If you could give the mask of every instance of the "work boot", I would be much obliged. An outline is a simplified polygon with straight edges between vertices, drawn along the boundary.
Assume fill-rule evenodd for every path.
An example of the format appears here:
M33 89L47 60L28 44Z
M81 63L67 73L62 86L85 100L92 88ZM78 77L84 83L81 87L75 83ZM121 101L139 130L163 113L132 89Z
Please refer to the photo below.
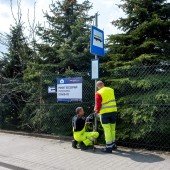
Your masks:
M102 152L107 153L112 153L112 148L106 148L102 149Z
M72 147L75 149L77 149L77 143L79 143L75 140L72 140Z
M88 150L90 148L87 146L82 142L80 142L79 145L80 149L83 150Z
M115 142L112 148L112 150L116 150L117 148L117 146Z

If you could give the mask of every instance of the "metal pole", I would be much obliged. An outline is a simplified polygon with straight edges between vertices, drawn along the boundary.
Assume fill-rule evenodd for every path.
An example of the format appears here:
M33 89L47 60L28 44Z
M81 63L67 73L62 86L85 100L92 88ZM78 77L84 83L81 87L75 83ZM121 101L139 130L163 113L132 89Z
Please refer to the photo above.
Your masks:
M95 16L95 26L98 27L98 13L96 13ZM95 129L93 130L97 131L97 116L95 114L95 128L94 126ZM95 92L96 94L97 90L96 84L97 80L95 80ZM97 55L95 55L95 59L98 59ZM96 104L96 99L95 101L95 106ZM97 140L94 142L97 143Z
M98 27L98 13L96 13L95 16L95 26ZM95 80L95 93L97 90L96 84L97 80ZM95 55L95 59L98 59L97 55ZM95 102L96 104L96 101Z

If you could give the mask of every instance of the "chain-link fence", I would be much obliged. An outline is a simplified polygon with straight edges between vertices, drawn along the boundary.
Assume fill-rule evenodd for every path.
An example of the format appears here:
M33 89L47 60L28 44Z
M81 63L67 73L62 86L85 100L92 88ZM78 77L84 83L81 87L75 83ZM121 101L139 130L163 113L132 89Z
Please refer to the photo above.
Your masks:
M42 76L42 81L41 79L42 87L42 108L41 106L42 115L44 116L43 123L46 126L42 128L47 132L62 135L72 135L72 121L71 123L72 118L75 114L75 111L76 107L80 107L78 106L84 107L86 114L88 114L92 113L94 106L94 89L95 91L94 85L94 81L90 81L90 77L88 72L84 72L78 73L69 73L61 75L46 75ZM55 93L48 93L47 89L50 86L56 87L57 83L57 78L72 78L75 77L82 77L82 102L79 101L75 102L57 102L57 94Z
M170 86L170 66L166 63L162 63L161 65L134 67L123 69L116 69L112 71L110 79L107 79L109 85L115 89L119 110L118 114L117 131L117 136L119 140L119 144L127 146L139 147L139 146L152 149L164 148L165 149L170 149Z
M5 129L16 130L22 130L30 132L46 133L50 134L61 135L72 135L72 125L71 120L75 112L76 107L82 106L85 110L86 114L87 115L93 112L94 104L94 94L95 86L94 81L91 81L89 72L75 72L69 71L64 74L56 74L42 75L37 79L33 81L29 82L22 82L19 80L13 79L13 83L8 79L1 79L1 114L1 128ZM57 89L57 78L65 78L65 77L69 78L76 77L82 77L82 101L72 102L57 102L57 93L48 93L48 87L53 86Z
M68 71L67 73L61 74L49 74L40 76L40 78L27 82L18 79L14 80L5 79L1 76L1 99L0 124L2 129L23 130L33 132L44 133L49 134L71 136L72 134L71 120L75 112L75 108L79 106L83 106L87 115L93 112L94 104L94 94L95 86L94 81L91 80L89 72L78 72ZM101 73L102 77L106 85L115 89L115 91L118 107L117 132L117 139L119 145L134 147L140 147L154 149L170 150L170 93L169 89L170 85L170 65L163 63L159 65L115 69L107 73L110 77L106 77L105 71ZM82 102L57 102L57 93L48 93L48 87L50 86L57 87L57 78L64 78L66 77L82 77L83 81L83 97ZM104 138L102 129L99 122L100 142L104 142Z
M6 78L2 76L1 75L0 84L1 82L0 89L1 87L0 94L1 92L0 99L0 125L1 129L14 130L24 130L31 131L36 130L29 126L29 120L35 116L32 115L36 115L36 109L40 107L39 100L39 81L33 82L24 82L22 78Z

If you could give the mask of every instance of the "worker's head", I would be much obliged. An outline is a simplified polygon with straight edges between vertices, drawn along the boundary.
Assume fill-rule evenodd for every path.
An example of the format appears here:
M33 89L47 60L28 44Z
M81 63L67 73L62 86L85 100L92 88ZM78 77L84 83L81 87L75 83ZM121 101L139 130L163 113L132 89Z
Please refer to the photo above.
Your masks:
M99 90L104 87L104 83L101 81L97 81L96 85Z
M76 110L76 114L80 116L84 116L84 111L83 107L77 107Z

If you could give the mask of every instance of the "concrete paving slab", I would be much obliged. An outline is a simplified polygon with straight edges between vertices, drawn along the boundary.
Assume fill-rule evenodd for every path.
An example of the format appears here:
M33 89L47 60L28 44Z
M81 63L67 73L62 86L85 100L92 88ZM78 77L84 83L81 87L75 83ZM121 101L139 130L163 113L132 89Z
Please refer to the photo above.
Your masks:
M53 139L47 139L35 137L26 136L10 134L0 133L0 170L35 170L98 170L115 170L113 169L122 170L170 170L170 155L165 153L145 151L143 150L136 150L125 148L120 148L116 151L111 154L105 154L100 151L100 146L94 153L92 150L88 151L82 151L78 149L73 149L71 146L71 142L62 141Z

